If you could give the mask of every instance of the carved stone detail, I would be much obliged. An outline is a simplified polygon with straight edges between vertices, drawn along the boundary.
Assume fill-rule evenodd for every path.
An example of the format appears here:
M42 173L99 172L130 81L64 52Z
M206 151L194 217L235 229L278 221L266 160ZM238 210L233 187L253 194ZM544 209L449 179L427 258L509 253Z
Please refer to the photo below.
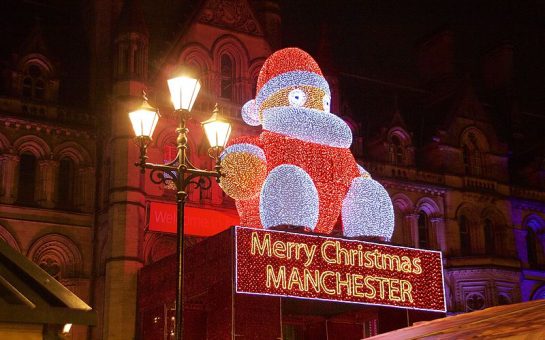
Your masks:
M231 29L245 33L259 36L263 36L263 32L261 30L257 21L250 10L247 2L239 0L212 0L207 2L205 8L202 10L198 19L199 22L225 28Z

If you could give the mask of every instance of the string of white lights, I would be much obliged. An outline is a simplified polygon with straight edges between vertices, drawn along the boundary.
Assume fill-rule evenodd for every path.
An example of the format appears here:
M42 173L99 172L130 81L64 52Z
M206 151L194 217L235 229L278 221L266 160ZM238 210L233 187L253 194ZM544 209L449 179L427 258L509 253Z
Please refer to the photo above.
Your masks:
M349 148L352 142L352 134L350 129L344 120L333 114L318 110L301 107L274 107L263 111L263 129L274 132L279 133L305 141L334 147L345 148Z
M367 236L376 237L382 237L388 242L393 234L394 226L394 214L392 202L387 192L381 184L370 178L359 177L353 180L350 188L344 199L342 206L342 212L343 232L344 236L351 237Z
M271 171L266 179L261 192L261 197L259 208L262 224L266 228L282 225L302 226L314 230L318 220L319 208L318 192L310 176L302 169L294 165L285 164L277 167Z

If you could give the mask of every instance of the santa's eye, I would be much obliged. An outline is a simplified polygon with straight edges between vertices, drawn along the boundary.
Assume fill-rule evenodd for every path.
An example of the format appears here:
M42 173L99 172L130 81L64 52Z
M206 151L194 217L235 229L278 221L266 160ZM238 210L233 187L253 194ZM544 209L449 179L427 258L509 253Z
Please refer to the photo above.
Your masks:
M330 109L331 99L329 95L324 95L323 100L323 107L324 111L329 113L330 111Z
M295 89L291 91L290 91L288 95L288 99L291 106L301 107L305 104L307 99L307 95L300 89Z

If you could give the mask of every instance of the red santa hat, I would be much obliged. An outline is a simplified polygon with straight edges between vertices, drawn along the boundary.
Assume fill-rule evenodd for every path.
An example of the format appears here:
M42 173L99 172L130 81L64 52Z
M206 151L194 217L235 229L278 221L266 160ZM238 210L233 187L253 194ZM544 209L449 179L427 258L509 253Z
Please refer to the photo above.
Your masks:
M306 52L298 48L285 48L277 51L267 58L262 67L257 81L256 98L249 101L242 107L242 117L247 124L256 126L260 125L259 112L264 101L275 93L285 88L301 86L305 85L320 88L328 95L330 95L329 86L315 60Z

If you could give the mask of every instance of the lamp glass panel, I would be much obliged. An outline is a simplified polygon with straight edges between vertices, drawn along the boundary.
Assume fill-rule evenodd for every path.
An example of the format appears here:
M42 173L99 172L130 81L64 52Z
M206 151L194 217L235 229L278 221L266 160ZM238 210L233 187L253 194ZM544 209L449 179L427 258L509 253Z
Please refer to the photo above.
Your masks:
M224 147L230 135L231 131L231 124L227 122L223 121L213 121L203 124L203 126L211 147Z
M186 110L191 111L193 105L195 101L200 90L201 86L200 82L196 79L191 78L187 77L176 77L168 80L168 84L172 102L176 110L182 109Z
M158 113L155 111L140 109L129 113L129 117L130 119L136 136L142 136L151 137L157 124L159 117Z

